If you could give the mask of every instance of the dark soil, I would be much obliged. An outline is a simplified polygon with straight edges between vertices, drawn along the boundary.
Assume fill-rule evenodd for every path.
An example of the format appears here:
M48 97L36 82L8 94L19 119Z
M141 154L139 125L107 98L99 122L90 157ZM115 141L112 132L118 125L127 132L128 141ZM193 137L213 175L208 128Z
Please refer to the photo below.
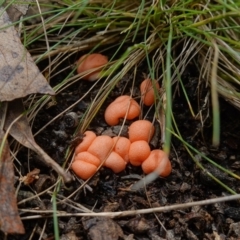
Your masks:
M240 192L240 186L237 180L224 173L192 151L205 168L205 172L198 168L183 145L177 138L173 137L170 158L173 169L171 175L166 178L159 178L145 188L135 192L129 191L129 187L144 176L140 168L128 165L125 171L119 174L115 174L110 170L103 168L86 186L71 197L69 201L58 202L58 210L68 213L77 213L81 211L79 204L96 212L101 212L135 210L203 200L231 194L209 177L206 173L208 171L236 192ZM236 201L203 206L198 206L183 210L118 218L116 219L93 217L65 217L59 218L59 228L61 239L91 239L95 240L108 239L139 239L143 240L152 239L156 240L161 239L240 239L240 203ZM220 165L240 175L240 147L240 112L224 100L220 98L221 120L221 145L216 148L211 145L212 134L211 105L207 98L209 89L199 84L196 71L190 67L182 78L195 113L199 117L193 118L189 110L187 103L179 86L174 86L173 112L179 129L184 140ZM72 143L76 126L74 118L75 114L81 117L98 90L101 83L99 83L86 99L73 108L70 112L63 115L36 136L36 140L47 153L61 165L65 163L66 150ZM83 81L75 84L56 96L57 104L49 108L45 107L38 114L33 125L33 132L36 132L54 117L76 101L92 84ZM38 180L29 186L21 187L18 197L20 201L41 192L54 184L57 178L56 173L44 165L35 154L31 153L30 169L39 168L41 171ZM125 87L124 94L129 94L132 83L132 76L127 76L115 87L89 128L98 134L117 135L121 126L110 127L104 122L103 114L105 107L114 99L122 93L123 87ZM38 239L43 232L41 239L49 240L54 238L52 217L46 218L43 213L41 219L23 220L26 231L26 235L18 236L9 236L8 239ZM41 210L52 209L51 198L52 194L51 190L30 201L25 202L19 205L21 217L41 215ZM58 193L58 201L67 197L81 185L82 181L75 177L74 181L67 185L62 184ZM23 167L21 171L24 176L28 171L27 162L28 150L22 149L19 154ZM159 126L156 121L155 126L157 130L151 145L152 149L161 147ZM146 118L152 120L154 111L152 109ZM139 91L137 86L134 92L134 97L139 98ZM34 212L25 212L20 209L36 210ZM136 87L143 78L141 72ZM127 126L121 135L127 136ZM147 112L148 108L144 107L142 111ZM62 80L57 78L56 82Z

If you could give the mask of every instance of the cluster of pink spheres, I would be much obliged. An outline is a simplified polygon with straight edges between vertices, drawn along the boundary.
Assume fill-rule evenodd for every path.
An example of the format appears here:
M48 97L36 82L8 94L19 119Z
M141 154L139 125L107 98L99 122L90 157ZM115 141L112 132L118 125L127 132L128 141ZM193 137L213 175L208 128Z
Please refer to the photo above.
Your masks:
M154 126L149 120L137 120L130 125L128 131L129 138L121 137L97 136L93 131L86 131L82 142L75 148L75 157L71 167L77 176L85 180L94 175L101 164L106 167L111 169L114 173L118 173L124 170L127 164L129 163L135 166L141 166L145 174L157 171L160 176L165 177L169 175L172 169L170 161L167 154L164 151L157 149L151 151L149 143L154 133ZM119 123L120 119L125 117L128 120L132 120L139 116L141 112L140 105L128 95L124 95L117 98L109 105L105 111L105 121L111 126L117 125ZM96 54L85 55L80 58L78 62L77 72L80 74L85 73L83 79L91 81L94 81L100 78L101 71L108 62L108 58L103 55L94 53ZM141 98L142 102L147 106L154 104L154 91L158 91L160 87L157 81L153 81L150 79L146 79L140 84Z

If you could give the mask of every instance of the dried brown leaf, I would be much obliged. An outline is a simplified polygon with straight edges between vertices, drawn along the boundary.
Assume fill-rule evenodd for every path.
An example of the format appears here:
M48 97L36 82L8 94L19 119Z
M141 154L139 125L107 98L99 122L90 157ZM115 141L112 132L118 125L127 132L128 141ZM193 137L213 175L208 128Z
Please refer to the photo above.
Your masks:
M24 108L21 100L18 99L4 104L8 104L8 108L5 121L4 124L4 129L7 130L10 126L9 134L13 137L20 143L24 146L36 152L41 158L44 162L44 163L53 168L56 172L62 176L64 181L67 182L71 181L71 178L69 174L62 169L64 168L61 167L48 155L43 150L35 141L30 127L28 121L27 117L23 114L24 112ZM0 116L2 115L1 112L1 107L0 110Z
M1 47L0 56L0 101L10 101L14 99L23 97L29 94L36 93L48 94L53 95L54 93L53 89L49 85L46 80L37 67L27 50L25 49L20 40L17 32L14 27L15 26L10 26L11 22L8 15L3 8L0 8L1 13L0 16L0 49Z
M20 19L20 17L26 15L27 12L29 7L29 4L33 2L33 0L24 0L24 2L22 1L15 0L14 2L10 0L9 0L5 2L4 6L8 6L6 10L12 22L14 22Z
M18 10L23 16L26 15L26 14L28 10L29 6L30 6L32 5L30 4L35 2L35 0L23 0L25 1L20 0L16 0L12 1L13 0L7 0L5 3L5 5L10 3L10 7L12 7Z
M0 194L0 230L6 233L11 234L21 234L25 233L25 231L18 212L17 201L15 196L14 181L14 170L12 161L10 155L9 147L7 142L5 142L3 148L2 152L0 152ZM3 144L3 139L4 133L0 128L0 144Z

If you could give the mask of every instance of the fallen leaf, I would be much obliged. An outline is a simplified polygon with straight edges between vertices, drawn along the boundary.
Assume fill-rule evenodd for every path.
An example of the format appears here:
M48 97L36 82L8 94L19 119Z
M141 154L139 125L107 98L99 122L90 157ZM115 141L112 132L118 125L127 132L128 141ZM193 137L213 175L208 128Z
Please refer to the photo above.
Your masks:
M0 210L0 230L8 234L21 234L25 233L25 231L22 223L18 213L17 201L16 201L14 185L14 170L12 161L10 155L9 147L7 141L5 141L2 151L0 153ZM0 128L0 144L3 144L3 139L4 133Z
M12 8L10 7L17 9L23 16L26 15L26 14L28 10L29 6L32 6L30 5L36 1L34 0L23 0L25 1L17 0L13 1L11 0L7 0L5 3L5 5L9 5L9 4L11 5L7 8Z
M17 99L8 103L4 103L4 104L8 104L8 107L6 117L4 124L4 128L6 132L9 127L9 132L11 136L24 146L36 152L41 158L45 164L53 168L58 174L62 176L63 180L66 182L68 182L72 180L70 174L64 171L65 170L61 167L48 155L43 150L35 141L27 118L23 113L24 113L24 108L21 100ZM2 116L1 110L4 108L2 106L0 109L0 116Z
M0 24L1 28L0 33L0 94L0 101L10 101L14 99L24 97L30 94L37 93L47 94L54 95L55 93L37 67L27 50L25 49L20 40L17 32L14 27L15 26L10 26L11 22L8 15L1 6L0 9L1 13L0 18Z
M29 4L33 2L33 0L29 0L19 1L15 0L14 2L9 0L5 2L4 6L7 6L7 8L6 10L12 22L18 21L22 15L23 16L26 15L27 12L29 7Z

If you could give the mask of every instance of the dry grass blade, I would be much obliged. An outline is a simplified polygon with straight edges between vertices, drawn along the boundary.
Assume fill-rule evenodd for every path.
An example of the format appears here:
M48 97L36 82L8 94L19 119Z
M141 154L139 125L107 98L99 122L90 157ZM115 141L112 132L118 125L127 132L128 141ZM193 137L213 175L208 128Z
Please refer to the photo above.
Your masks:
M235 195L222 197L211 199L193 202L186 203L182 204L176 204L168 206L153 208L143 209L137 210L133 210L118 212L110 212L90 213L64 213L58 212L57 215L59 217L67 217L74 216L78 217L82 216L95 217L105 217L116 218L134 216L140 214L147 214L163 212L168 212L174 210L179 210L188 208L196 206L203 206L218 203L237 200L240 199L240 193ZM42 218L42 215L34 215L32 216L22 217L22 221L23 220L37 219ZM46 212L49 213L49 211ZM52 216L47 216L50 217Z

